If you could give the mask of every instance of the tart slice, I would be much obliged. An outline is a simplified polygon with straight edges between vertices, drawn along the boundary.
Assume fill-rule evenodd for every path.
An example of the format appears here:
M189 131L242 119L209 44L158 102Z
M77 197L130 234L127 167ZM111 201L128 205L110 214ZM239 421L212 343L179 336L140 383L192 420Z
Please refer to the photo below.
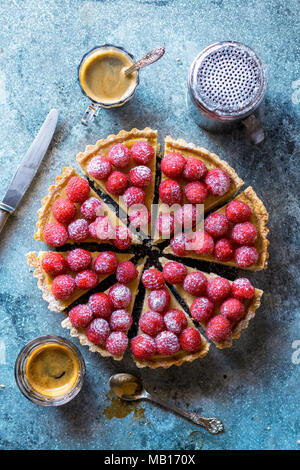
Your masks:
M61 312L89 290L95 287L106 278L116 271L119 263L130 260L134 256L133 254L106 252L91 252L80 248L63 252L51 252L41 251L37 253L33 251L26 254L28 265L35 269L33 274L38 280L38 287L42 292L42 297L48 304L48 308L53 311Z
M60 175L56 177L55 184L49 187L48 194L42 201L42 206L38 211L39 216L37 224L38 231L33 235L36 240L42 241L53 247L59 247L69 243L93 242L100 243L109 243L121 249L126 249L132 244L140 243L140 241L126 226L117 216L115 212L104 202L90 186L88 182L85 178L80 177L72 167L65 167Z
M156 219L156 229L153 242L157 243L169 237L164 235L169 221L171 236L176 227L176 223L181 224L183 214L180 206L184 206L185 222L188 218L192 223L202 216L202 209L207 212L227 200L233 197L243 184L243 180L239 178L234 169L216 155L201 147L197 147L192 143L188 143L181 139L175 140L168 135L165 139L164 154L161 164L161 182L159 188L159 202L158 215L162 220ZM177 212L175 207L175 214L168 215L172 205L177 205ZM192 206L185 209L185 205Z
M169 246L165 248L164 253L204 260L254 271L258 271L267 268L267 261L269 256L268 249L269 242L267 238L269 230L267 227L268 217L268 213L264 205L255 192L252 187L248 187L233 200L208 216L204 221L203 226L204 230L198 230L194 233L186 236L182 233L173 237Z
M213 273L209 274L165 258L160 258L159 260L163 267L163 274L165 279L172 284L176 285L176 290L190 310L191 315L195 321L199 322L205 331L207 338L211 340L220 349L232 346L232 341L239 338L243 329L247 328L250 320L254 317L259 306L263 291L253 287L248 279L244 278L239 278L232 282Z
M156 157L158 149L157 142L157 131L146 128L142 130L134 129L128 132L123 130L116 135L109 135L106 139L98 140L95 145L88 145L83 153L79 153L76 158L83 172L94 182L95 186L108 194L129 216L131 225L136 228L142 228L145 233L148 229L154 195L156 167Z
M71 337L78 337L81 344L89 347L90 351L97 352L104 357L112 357L118 361L122 359L128 344L128 339L127 335L132 323L132 313L139 286L141 276L146 258L144 258L135 266L130 261L122 265L122 269L116 272L116 278L124 282L119 281L104 292L96 293L91 296L87 304L80 304L70 310L67 318L62 321L61 326L70 330Z
M154 267L152 267L143 272L142 281L146 289L137 335L131 340L131 348L134 360L136 364L139 368L148 367L155 369L161 367L166 369L174 365L179 366L186 362L191 362L198 358L204 357L208 352L209 348L209 344L206 340L196 328L190 317L183 311L181 306L165 283L162 272Z

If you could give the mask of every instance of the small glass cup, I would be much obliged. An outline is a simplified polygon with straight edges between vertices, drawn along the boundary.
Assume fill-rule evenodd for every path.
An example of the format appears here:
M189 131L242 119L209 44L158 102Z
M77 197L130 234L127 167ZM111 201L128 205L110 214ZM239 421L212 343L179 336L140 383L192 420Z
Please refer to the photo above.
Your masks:
M132 66L135 62L135 59L133 55L126 51L123 47L117 46L110 44L105 44L100 46L97 46L92 49L83 56L77 70L78 70L78 81L80 88L82 92L91 102L87 108L81 120L82 124L86 126L91 122L98 113L101 108L105 108L108 109L116 107L121 107L130 100L131 100L135 93L136 89L139 84L139 70L136 71L136 82L134 88L129 90L128 94L120 100L109 103L105 103L96 101L89 96L83 88L80 80L80 76L81 68L89 58L97 52L102 51L116 51L120 53L128 58Z
M15 379L19 389L25 397L35 404L43 406L58 406L66 404L74 398L80 391L83 384L85 373L85 363L79 350L69 341L62 337L56 336L49 335L36 338L25 345L21 350L15 362ZM26 375L26 369L27 361L37 348L47 345L52 345L54 344L61 345L68 349L77 361L78 369L78 377L72 388L67 390L63 395L51 397L40 394L30 385Z

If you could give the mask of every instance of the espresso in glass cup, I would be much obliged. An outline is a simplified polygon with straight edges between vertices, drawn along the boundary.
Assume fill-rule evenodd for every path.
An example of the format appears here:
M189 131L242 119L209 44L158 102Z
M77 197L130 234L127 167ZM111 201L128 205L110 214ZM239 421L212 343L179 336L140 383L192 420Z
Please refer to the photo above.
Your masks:
M85 366L84 361L78 349L69 341L61 337L48 335L36 338L24 346L17 357L15 365L15 378L18 386L23 395L31 401L36 404L44 406L57 406L62 405L70 401L78 394L82 387L85 373Z
M132 98L139 83L139 75L138 71L133 72L129 75L125 75L125 70L132 66L135 61L134 57L123 48L109 44L105 44L94 48L84 55L78 68L78 78L79 84L84 95L91 101L82 118L82 123L86 126L97 114L100 108L110 108L122 106Z

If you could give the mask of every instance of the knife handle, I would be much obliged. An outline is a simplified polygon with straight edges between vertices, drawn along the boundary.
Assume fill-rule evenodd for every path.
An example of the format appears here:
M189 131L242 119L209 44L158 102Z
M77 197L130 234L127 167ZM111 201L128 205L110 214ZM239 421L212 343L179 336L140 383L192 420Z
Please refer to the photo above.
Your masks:
M10 213L0 208L0 233L4 227L7 220L10 214Z

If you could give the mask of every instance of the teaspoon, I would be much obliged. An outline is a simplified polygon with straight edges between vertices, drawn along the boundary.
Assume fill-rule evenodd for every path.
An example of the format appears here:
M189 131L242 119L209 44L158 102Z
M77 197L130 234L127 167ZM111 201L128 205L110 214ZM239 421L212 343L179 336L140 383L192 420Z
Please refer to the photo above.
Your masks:
M124 70L125 75L128 75L137 70L153 63L160 59L164 54L166 50L162 47L157 47L148 53L136 62L130 67Z
M167 408L180 415L188 419L194 423L205 428L209 432L212 434L217 434L224 431L224 427L220 419L215 417L208 418L200 416L198 413L185 411L169 403L164 401L157 397L149 394L145 389L142 383L138 378L131 374L125 373L119 373L110 377L109 382L110 387L115 394L120 398L127 401L146 400L154 402L163 407Z

